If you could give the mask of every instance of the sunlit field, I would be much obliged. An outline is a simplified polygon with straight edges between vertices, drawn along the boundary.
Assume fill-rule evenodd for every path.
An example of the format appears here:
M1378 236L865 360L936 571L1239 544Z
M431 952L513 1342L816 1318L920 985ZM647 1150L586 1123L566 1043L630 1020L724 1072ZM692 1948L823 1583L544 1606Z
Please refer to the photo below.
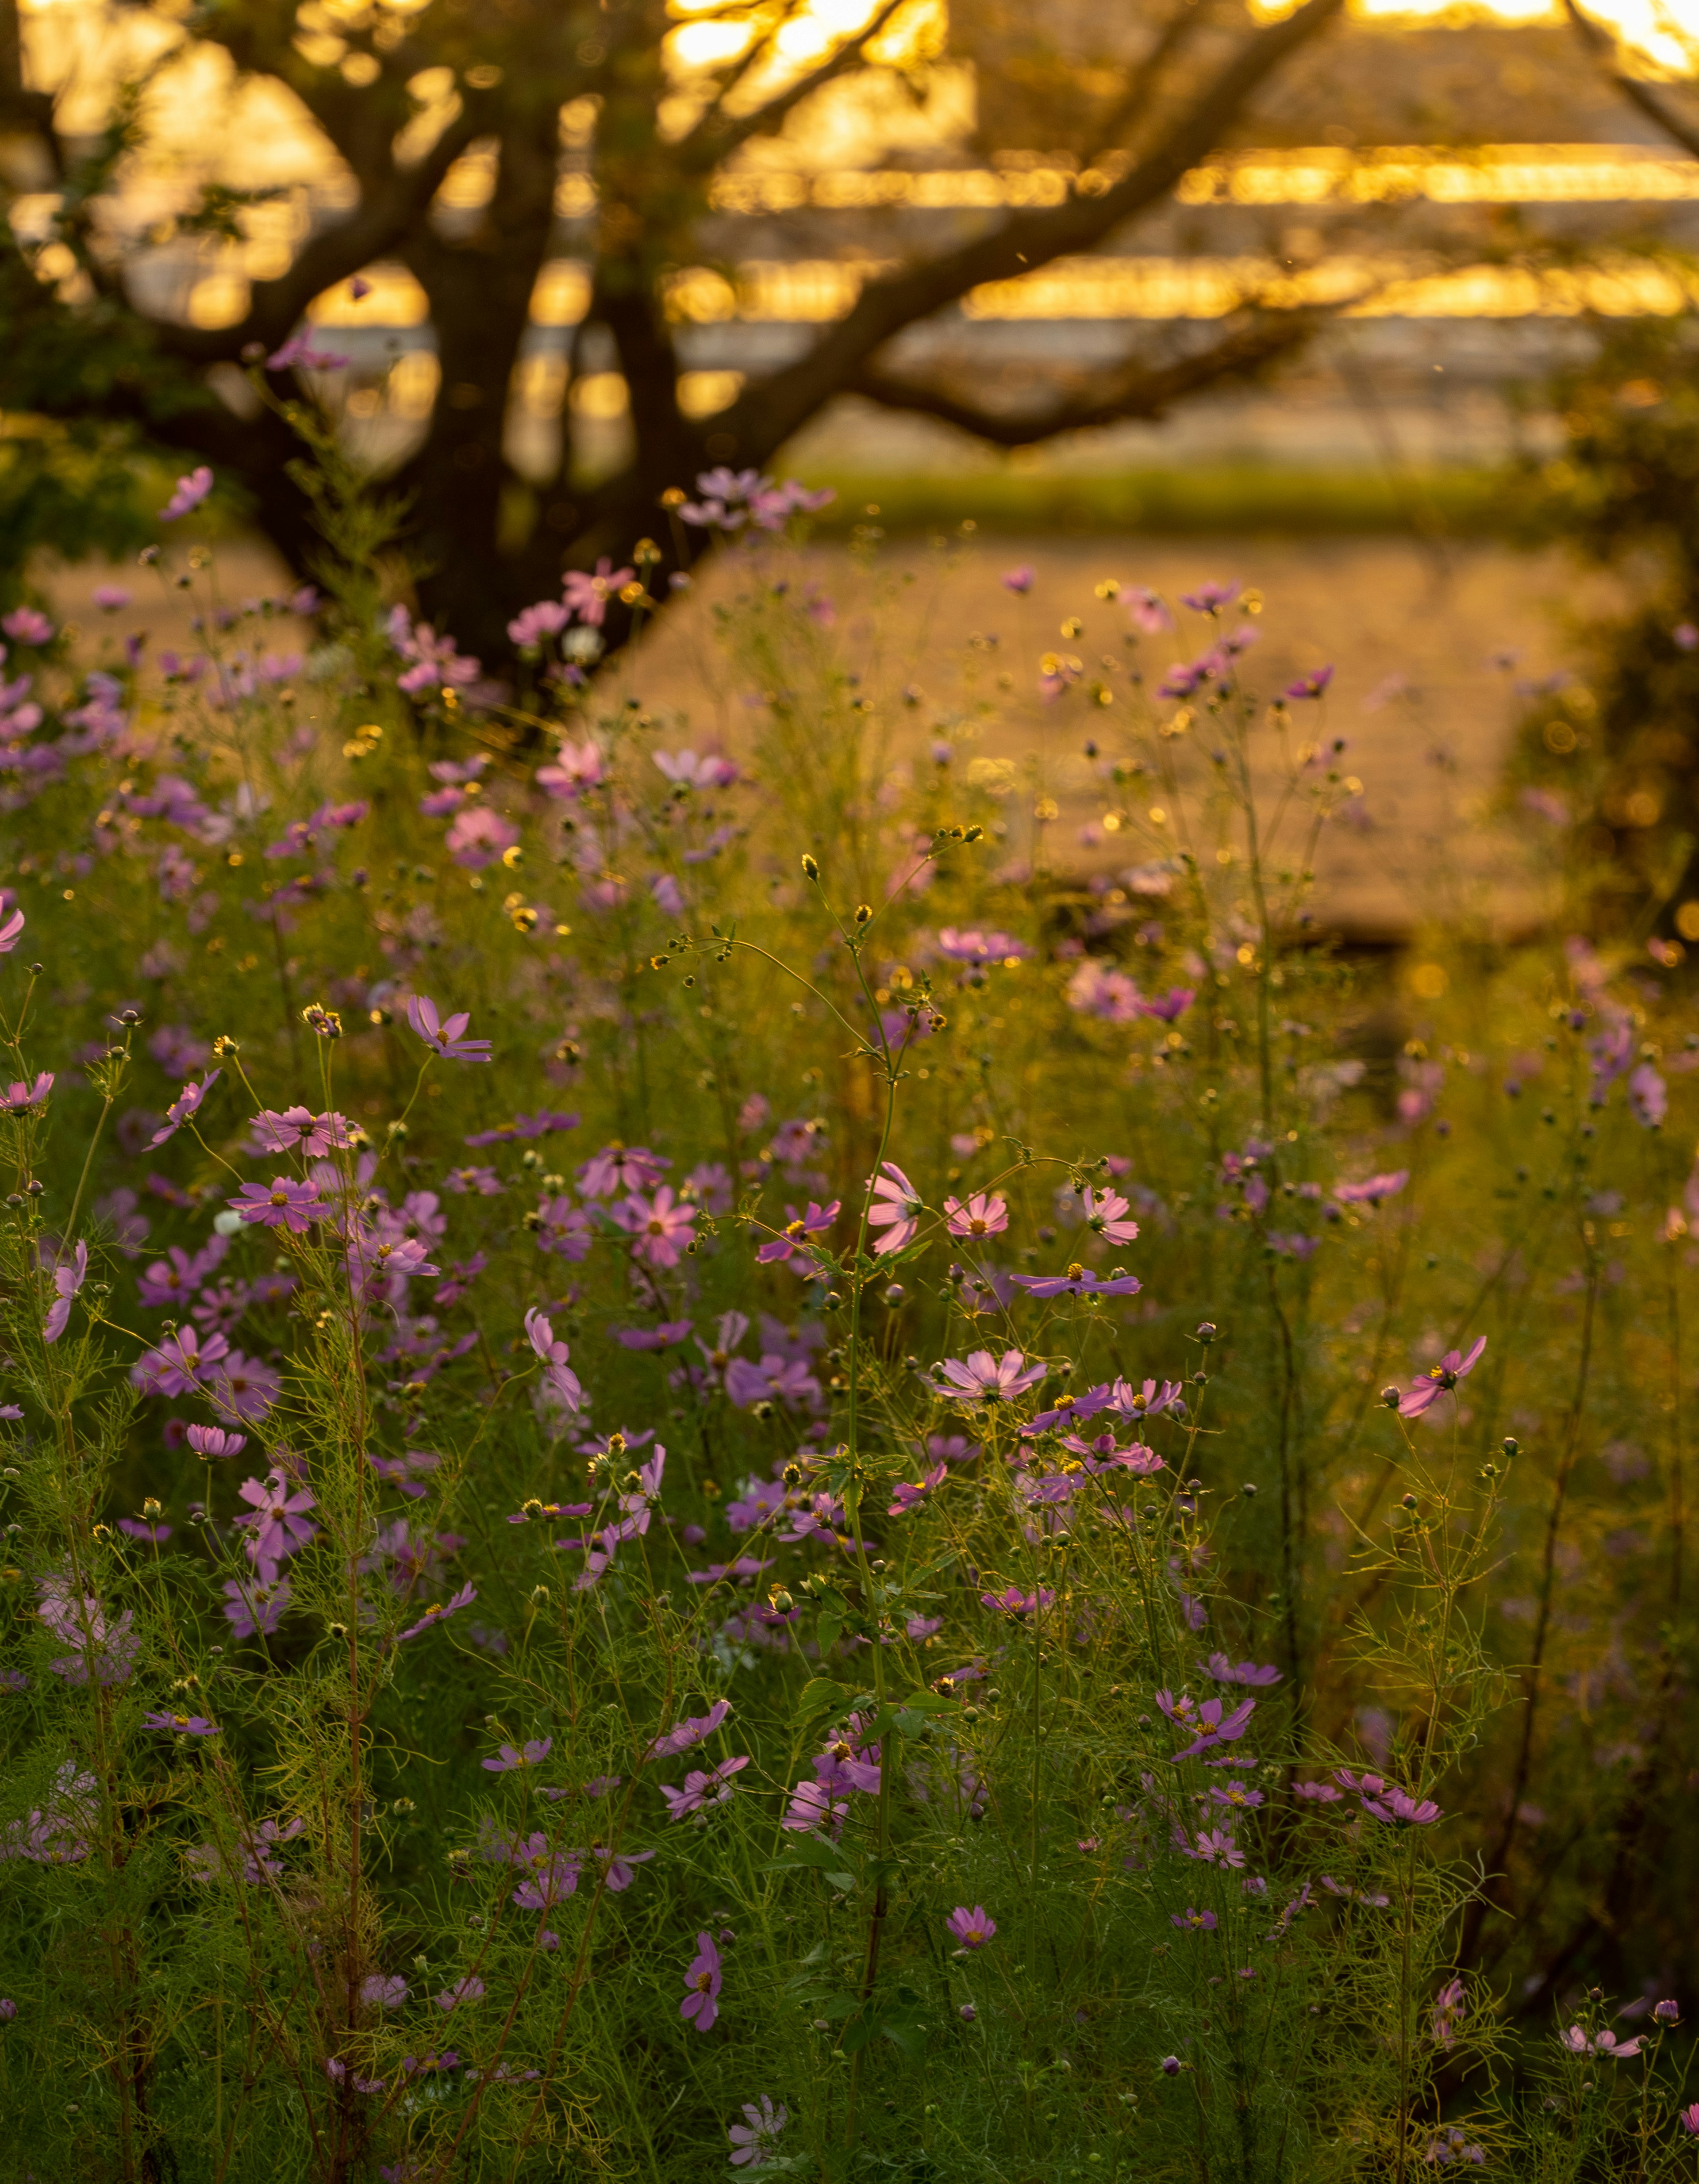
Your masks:
M376 591L382 512L335 492L321 621L304 654L296 600L228 599L186 476L144 563L77 633L25 607L5 627L6 1447L4 2170L15 2177L691 2177L733 2170L921 2179L1412 2177L1456 2164L1523 2178L1686 2176L1695 2160L1681 1999L1693 1989L1686 1451L1695 1059L1679 941L1575 938L1586 872L1537 848L1564 837L1548 789L1513 804L1536 938L1511 944L1466 916L1390 954L1342 948L1315 910L1335 844L1362 842L1377 795L1336 712L1326 612L1295 630L1220 558L1164 593L1102 580L1067 598L960 535L937 550L974 611L887 648L876 633L906 588L864 524L853 616L822 585L802 489L714 473L664 513L685 563L722 541L700 696L654 707L588 675L614 597L647 612L648 543L522 616L516 691ZM192 607L197 649L154 657L125 635L146 586Z

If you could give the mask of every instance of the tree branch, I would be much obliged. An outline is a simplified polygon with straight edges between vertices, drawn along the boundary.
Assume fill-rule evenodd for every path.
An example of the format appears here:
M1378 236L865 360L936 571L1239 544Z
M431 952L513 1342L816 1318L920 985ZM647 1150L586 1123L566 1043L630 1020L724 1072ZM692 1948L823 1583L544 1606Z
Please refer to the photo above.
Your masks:
M1176 401L1213 386L1253 376L1306 343L1326 314L1296 310L1262 314L1204 350L1156 369L1132 362L1101 375L1045 408L1005 413L969 402L942 388L865 366L844 388L891 409L929 415L1000 447L1019 448L1063 432L1135 419L1156 420Z
M185 359L210 362L237 354L251 342L271 348L285 338L315 296L399 244L415 229L451 165L476 138L491 132L491 118L484 101L473 98L423 159L412 167L398 172L391 183L366 195L348 218L311 237L283 275L253 285L249 311L241 324L224 329L205 330L157 321L151 322L162 347Z
M1699 159L1699 125L1691 124L1674 111L1651 84L1631 76L1615 64L1615 45L1607 34L1582 12L1576 0L1564 0L1566 11L1591 58L1616 89L1669 138L1690 155Z
M1059 207L1011 214L991 232L945 255L867 286L847 315L795 364L751 385L718 422L744 458L761 460L799 427L889 337L986 281L1011 278L1067 254L1085 250L1167 191L1216 144L1250 96L1295 52L1322 32L1341 10L1345 0L1308 0L1293 14L1249 39L1193 100L1161 142L1100 197L1072 198Z
M1102 150L1118 148L1146 114L1165 68L1178 57L1201 26L1205 11L1200 0L1181 0L1152 43L1128 91L1104 122Z
M859 64L866 46L888 22L904 0L885 0L872 20L826 61L749 114L735 117L725 114L723 100L752 70L761 55L772 50L782 24L739 66L715 103L676 148L674 155L684 174L699 175L710 171L751 136L772 131L808 97Z

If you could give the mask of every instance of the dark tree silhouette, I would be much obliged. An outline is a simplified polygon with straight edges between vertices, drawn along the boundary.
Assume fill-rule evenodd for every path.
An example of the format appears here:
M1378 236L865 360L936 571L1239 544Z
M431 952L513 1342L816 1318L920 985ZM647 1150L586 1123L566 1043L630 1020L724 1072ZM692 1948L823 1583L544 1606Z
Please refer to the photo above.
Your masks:
M966 215L945 248L903 259L790 360L749 380L730 409L703 419L680 408L677 337L665 306L667 276L703 259L713 182L755 138L770 137L835 79L862 69L907 0L883 0L861 31L760 98L803 0L757 10L732 0L716 18L747 25L743 50L693 83L683 122L663 46L671 25L663 0L435 0L424 8L223 0L187 16L168 2L155 16L163 42L195 39L224 47L242 77L272 77L289 90L347 172L348 209L317 226L277 276L253 281L241 321L213 331L147 311L134 273L147 242L120 217L127 164L147 133L147 86L121 87L99 137L70 137L53 96L28 85L14 0L0 0L0 128L9 181L57 209L20 243L0 221L0 407L86 428L90 419L126 421L155 444L206 460L246 486L266 532L298 567L310 544L310 512L289 471L298 447L276 415L240 415L208 384L237 361L277 353L320 293L378 259L401 259L423 287L441 366L440 393L421 438L391 480L405 496L421 607L489 660L504 653L506 621L524 604L556 591L562 566L586 566L653 531L670 554L656 500L715 460L761 467L837 394L933 415L1005 446L1161 410L1190 393L1262 370L1310 332L1303 314L1245 312L1179 357L1146 341L1113 368L1073 371L1014 409L983 404L959 374L914 377L891 356L892 342L976 287L1094 248L1167 202L1178 179L1245 123L1253 101L1329 27L1344 0L1312 0L1262 29L1223 0L1182 0L1167 14L1132 7L1105 29L1104 46L1124 57L1073 100L1073 125L1088 148L1081 184L1053 206ZM634 445L617 472L588 488L571 480L569 432L556 477L522 489L504 445L506 422L538 273L560 255L584 265L590 287L583 332L600 328L630 390ZM474 217L448 216L438 192L455 162L474 149L493 159L493 194ZM209 185L177 229L239 235L248 208L241 193ZM433 140L421 149L421 76L453 85ZM561 114L593 112L588 142L567 140ZM287 366L270 382L286 399L306 391ZM1052 92L1073 80L1058 60L1046 80Z

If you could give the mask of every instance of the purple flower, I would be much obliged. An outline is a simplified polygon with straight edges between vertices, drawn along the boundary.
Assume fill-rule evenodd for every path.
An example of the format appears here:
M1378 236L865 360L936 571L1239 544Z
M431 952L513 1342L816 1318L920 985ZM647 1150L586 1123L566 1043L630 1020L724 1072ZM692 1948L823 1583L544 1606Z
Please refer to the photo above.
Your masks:
M1695 2102L1678 2113L1678 2120L1685 2131L1691 2137L1699 2137L1699 2102Z
M1000 1594L984 1593L980 1596L982 1604L995 1611L1013 1615L1023 1615L1045 1610L1053 1606L1056 1596L1053 1589L1041 1588L1033 1592L1023 1592L1011 1585Z
M1184 1912L1170 1914L1171 1924L1184 1930L1196 1932L1216 1931L1218 1923L1216 1914L1208 1909L1198 1910L1189 1905Z
M943 1462L925 1474L918 1484L899 1482L894 1489L894 1498L886 1513L892 1516L902 1514L921 1505L933 1490L945 1480L948 1468Z
M1030 591L1034 582L1034 572L1030 566L1022 565L1005 572L1001 579L1004 588L1018 595L1022 595Z
M508 636L516 647L538 649L547 638L559 633L571 620L571 612L564 603L544 599L526 608L508 623Z
M732 1711L729 1702L723 1699L715 1702L704 1716L682 1719L671 1729L653 1741L645 1756L651 1760L676 1755L701 1742L719 1728Z
M476 1588L469 1582L446 1601L430 1604L418 1621L398 1634L397 1644L406 1642L458 1612L477 1597Z
M1673 2026L1680 2024L1681 2014L1679 2003L1673 1999L1664 1999L1656 2003L1652 2011L1653 2020L1660 2025Z
M475 1975L469 1975L459 1981L454 1987L439 1993L435 1997L437 2006L445 2013L450 2012L460 2004L472 2003L482 1998L486 1992L485 1983Z
M758 1263L766 1264L786 1262L799 1253L810 1267L816 1263L805 1248L807 1240L828 1232L838 1214L842 1201L834 1199L827 1207L811 1200L805 1214L798 1217L794 1207L787 1206L788 1225L760 1245L756 1254Z
M887 1230L873 1245L874 1255L886 1255L903 1249L915 1238L925 1206L903 1171L890 1161L883 1163L883 1174L869 1183L872 1197L879 1202L871 1206L866 1215L868 1226Z
M554 1399L567 1410L576 1412L582 1407L583 1399L582 1384L569 1367L570 1346L554 1336L551 1322L537 1307L528 1308L525 1319L526 1332L534 1351L543 1362L544 1384Z
M176 479L175 489L166 505L159 511L159 521L173 521L190 512L207 498L214 486L214 473L209 465L202 465Z
M17 1114L43 1103L54 1082L53 1072L41 1072L32 1086L21 1082L12 1082L0 1099L0 1108Z
M406 1999L408 1990L405 1980L398 1975L386 1977L381 1975L371 1975L362 1981L359 1992L360 1999L365 2003L390 2008L400 2006Z
M1195 1729L1199 1732L1192 1743L1172 1757L1175 1763L1241 1737L1258 1702L1247 1697L1230 1714L1225 1712L1225 1702L1217 1698L1198 1703L1184 1694L1176 1701L1166 1689L1156 1694L1157 1708L1181 1729Z
M1458 2036L1457 2027L1467 2013L1466 1989L1461 1978L1455 1977L1440 1990L1436 1997L1432 2022L1432 2036L1436 2045L1447 2051L1455 2046Z
M14 2001L8 1997L0 1997L0 2021L9 2022L15 2019L17 2014L17 2006ZM746 2114L753 2112L746 2110Z
M710 2030L718 2015L718 1999L721 1988L721 1960L710 1934L701 1930L697 1936L698 1952L684 1975L688 1995L680 2006L680 2014L702 2033Z
M1202 584L1194 592L1181 595L1182 604L1195 611L1212 613L1234 603L1239 597L1243 586L1238 581L1225 585L1212 581Z
M730 1778L750 1763L749 1754L726 1759L710 1770L693 1770L688 1773L682 1789L661 1785L661 1794L667 1802L669 1819L676 1821L689 1817L711 1803L728 1802L733 1793Z
M994 1936L998 1930L996 1924L983 1907L976 1905L971 1908L958 1906L949 1914L944 1922L947 1929L961 1947L969 1951L977 1951Z
M0 954L8 954L14 950L25 929L26 920L21 910L14 910L0 926Z
M831 1786L819 1780L799 1781L791 1795L780 1824L783 1830L806 1833L825 1826L835 1833L840 1829L850 1810L849 1798L834 1796Z
M1121 1274L1101 1278L1075 1262L1061 1276L1013 1276L1013 1281L1037 1298L1046 1299L1061 1295L1117 1296L1138 1294L1143 1286L1138 1277Z
M441 1020L435 1003L428 998L415 995L408 1000L407 1016L409 1027L439 1058L487 1062L492 1058L490 1040L468 1040L462 1037L470 1022L470 1011L462 1011Z
M268 1185L249 1183L226 1203L248 1224L284 1228L293 1234L303 1234L315 1222L326 1217L329 1210L313 1184L277 1176Z
M953 1237L978 1240L1005 1231L1008 1226L1008 1206L1000 1195L981 1193L972 1195L965 1204L952 1195L944 1201L946 1232Z
M480 1764L486 1772L505 1773L538 1764L546 1758L552 1749L552 1739L543 1738L528 1741L519 1749L505 1742L499 1746L498 1757L483 1760Z
M183 1089L166 1110L166 1123L148 1139L148 1150L177 1135L177 1132L201 1106L201 1102L223 1076L223 1070L213 1070L206 1080L198 1085L183 1085Z
M331 1150L347 1149L350 1126L346 1117L332 1112L315 1117L305 1106L296 1106L282 1112L264 1111L251 1124L254 1144L265 1153L280 1154L299 1146L304 1156L318 1158Z
M1335 1185L1334 1198L1341 1204L1367 1203L1376 1208L1386 1199L1401 1192L1408 1182L1408 1170L1402 1170L1372 1176L1359 1183Z
M1558 2036L1562 2045L1569 2053L1615 2059L1627 2059L1639 2054L1644 2043L1641 2036L1620 2042L1613 2032L1606 2029L1590 2038L1579 2025L1573 2025Z
M1401 1418L1417 1418L1427 1412L1441 1392L1453 1390L1457 1382L1471 1372L1486 1347L1485 1337L1479 1338L1467 1353L1452 1349L1401 1397L1397 1406Z
M788 2112L782 2103L777 2106L764 2094L757 2103L743 2103L742 2111L747 2124L729 2126L727 2136L734 2149L730 2157L732 2165L760 2166L776 2155L777 2137L788 2121Z
M1411 1825L1429 1825L1442 1817L1441 1808L1433 1800L1417 1800L1398 1786L1373 1774L1357 1774L1342 1768L1334 1771L1334 1780L1345 1790L1357 1792L1363 1809L1383 1823Z
M521 1908L540 1911L552 1908L555 1903L577 1892L582 1861L579 1852L557 1852L542 1833L535 1833L513 1847L509 1855L512 1864L528 1868L530 1876L515 1892L511 1900Z
M297 330L279 348L265 359L267 370L279 372L295 367L307 370L332 370L344 369L351 359L348 356L314 349L309 332L305 326Z
M571 614L585 625L599 627L604 621L609 601L634 579L635 571L628 566L616 571L606 555L599 558L593 574L573 569L565 572L562 581L563 601Z
M1275 1666L1260 1666L1250 1662L1232 1664L1223 1652L1215 1652L1209 1657L1208 1671L1213 1680L1220 1684L1261 1687L1271 1685L1281 1680L1281 1671Z
M87 1248L86 1243L78 1242L70 1263L59 1265L52 1272L56 1296L47 1314L42 1333L45 1343L57 1342L70 1321L71 1303L84 1284L87 1271Z
M999 1361L988 1351L972 1351L966 1362L945 1359L936 1369L943 1379L933 1383L935 1393L960 1401L1009 1401L1044 1380L1047 1368L1041 1362L1028 1366L1022 1352L1010 1348Z
M221 1428L191 1424L187 1429L187 1440L189 1446L203 1459L235 1457L247 1446L247 1436L228 1432Z
M143 1726L182 1736L203 1736L218 1735L219 1731L216 1724L205 1718L165 1712L157 1712L144 1715Z
M1288 699L1299 701L1319 699L1329 686L1334 672L1333 666L1329 664L1310 672L1288 686L1284 694Z
M636 1239L632 1248L632 1257L658 1269L669 1269L677 1264L683 1251L694 1240L694 1224L699 1211L693 1203L676 1202L671 1186L661 1185L649 1201L634 1195L613 1210L613 1219Z
M281 1470L273 1469L264 1482L251 1477L238 1488L239 1496L251 1506L252 1514L237 1518L237 1522L257 1527L250 1551L256 1562L276 1564L315 1537L318 1528L304 1513L317 1505L312 1492L288 1479Z
M1001 930L961 929L944 926L937 935L938 951L949 959L983 966L1000 965L1007 968L1032 957L1034 950L1027 944Z
M55 627L49 618L39 610L26 605L18 607L0 618L0 631L17 643L36 647L44 646L52 641Z

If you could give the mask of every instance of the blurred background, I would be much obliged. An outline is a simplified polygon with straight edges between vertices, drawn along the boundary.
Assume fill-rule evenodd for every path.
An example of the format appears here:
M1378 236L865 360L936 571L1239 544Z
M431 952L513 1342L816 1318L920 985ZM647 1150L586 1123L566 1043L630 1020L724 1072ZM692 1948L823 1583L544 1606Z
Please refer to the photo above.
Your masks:
M718 465L781 473L835 493L814 534L822 593L853 615L870 548L916 577L912 610L1037 650L1056 641L1056 601L1106 581L1171 590L1206 574L1247 582L1270 600L1273 672L1334 667L1336 713L1376 800L1378 838L1334 860L1329 913L1359 938L1395 937L1436 907L1421 891L1435 842L1470 846L1447 863L1450 909L1512 932L1535 913L1501 877L1504 833L1539 836L1585 867L1597 915L1683 943L1699 937L1692 705L1699 698L1699 382L1693 339L1699 210L1699 11L1649 0L1446 6L977 0L671 0L671 5L148 0L0 0L0 605L31 599L79 617L150 537L174 476L210 465L226 588L279 593L311 569L320 541L298 467L303 418L405 512L383 581L502 677L522 609L652 534L662 616L639 648L645 702L689 706L694 634L716 600L714 573L672 596L685 546L660 498ZM164 593L135 619L158 649L188 642ZM602 632L617 678L631 617L616 600ZM1103 849L1076 814L1079 861Z

